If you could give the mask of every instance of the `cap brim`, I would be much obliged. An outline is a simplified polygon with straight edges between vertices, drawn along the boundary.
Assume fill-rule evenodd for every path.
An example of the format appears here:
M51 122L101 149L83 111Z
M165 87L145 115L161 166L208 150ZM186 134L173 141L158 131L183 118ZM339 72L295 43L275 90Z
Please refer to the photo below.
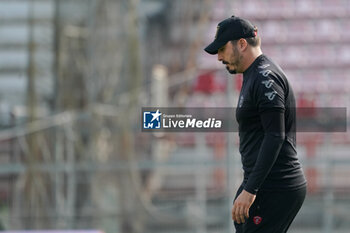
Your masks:
M213 55L217 54L219 49L226 44L223 42L219 42L214 40L212 43L207 46L204 50L208 53L212 55Z

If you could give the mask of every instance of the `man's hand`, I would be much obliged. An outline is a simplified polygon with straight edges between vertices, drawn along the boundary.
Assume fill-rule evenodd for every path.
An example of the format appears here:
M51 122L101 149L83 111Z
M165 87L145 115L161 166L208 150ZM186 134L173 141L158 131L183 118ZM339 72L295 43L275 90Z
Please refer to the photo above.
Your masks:
M243 189L243 190L234 202L232 209L232 218L236 223L240 224L245 222L245 218L249 218L249 209L253 203L256 197L257 196L248 192Z

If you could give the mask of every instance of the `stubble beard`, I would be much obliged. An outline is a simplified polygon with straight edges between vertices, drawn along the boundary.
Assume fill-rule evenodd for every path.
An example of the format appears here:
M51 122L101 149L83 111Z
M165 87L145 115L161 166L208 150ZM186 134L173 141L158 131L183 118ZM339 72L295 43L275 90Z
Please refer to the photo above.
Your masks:
M236 74L237 73L236 70L234 70L230 69L227 65L226 67L227 71L231 74Z
M236 69L230 69L227 65L226 67L227 71L231 74L237 74L237 68L239 64L240 64L242 59L242 55L238 53L237 47L234 47L233 49L233 53L231 57L231 62L233 59L233 62L231 63L226 63L232 65L236 67ZM237 59L234 58L237 57Z

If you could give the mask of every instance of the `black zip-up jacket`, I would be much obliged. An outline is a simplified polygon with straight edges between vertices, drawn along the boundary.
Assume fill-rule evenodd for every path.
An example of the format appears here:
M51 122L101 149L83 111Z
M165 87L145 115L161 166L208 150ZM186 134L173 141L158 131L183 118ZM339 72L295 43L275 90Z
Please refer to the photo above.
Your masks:
M296 117L295 100L293 91L282 69L262 53L243 74L243 83L238 102L236 113L236 118L239 124L240 150L244 173L244 178L243 185L245 190L255 195L259 189L266 190L288 190L297 189L306 185L306 181L299 161L297 156L296 145Z

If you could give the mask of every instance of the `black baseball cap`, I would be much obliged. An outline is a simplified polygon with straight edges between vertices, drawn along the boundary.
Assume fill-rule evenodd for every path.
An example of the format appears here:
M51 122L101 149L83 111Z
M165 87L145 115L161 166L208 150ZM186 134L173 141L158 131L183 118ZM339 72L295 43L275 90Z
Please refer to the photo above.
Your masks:
M217 54L219 49L223 46L229 41L233 40L237 40L241 38L245 38L254 37L257 35L257 28L247 20L234 16L231 17L226 19L222 21L218 24L216 33L214 41L210 44L204 49L207 52L212 55Z

